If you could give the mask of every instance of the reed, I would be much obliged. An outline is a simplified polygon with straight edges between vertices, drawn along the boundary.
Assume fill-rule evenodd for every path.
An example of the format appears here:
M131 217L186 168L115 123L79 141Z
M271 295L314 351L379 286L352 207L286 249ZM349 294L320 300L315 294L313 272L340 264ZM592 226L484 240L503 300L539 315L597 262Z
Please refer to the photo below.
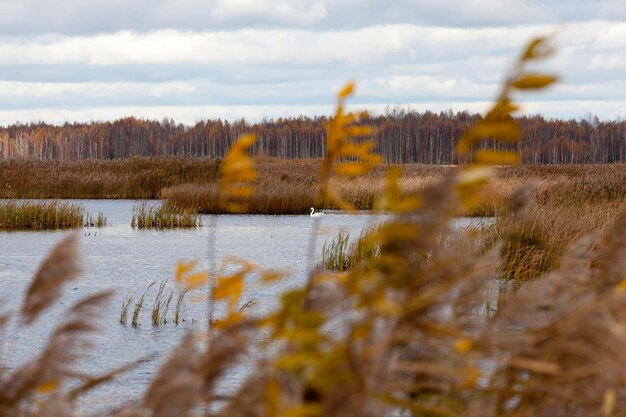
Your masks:
M176 298L176 304L172 321L175 325L179 325L182 321L182 319L181 312L184 305L184 299L189 291L190 290L185 288L179 291Z
M334 238L329 241L324 242L322 249L321 259L321 263L324 268L331 271L345 271L351 268L349 249L349 234L341 232L339 232Z
M226 316L201 338L191 331L166 358L140 399L114 408L108 416L189 416L204 412L221 417L258 416L377 416L381 415L485 417L620 416L626 408L626 278L626 210L618 182L597 196L592 190L579 204L565 204L574 197L564 190L554 189L558 196L527 187L510 190L497 206L501 216L486 234L450 230L450 223L463 207L472 203L486 180L485 161L516 159L510 152L480 153L469 167L424 186L419 207L399 193L396 178L390 175L385 191L387 209L394 213L388 222L362 236L358 242L359 261L352 263L350 273L334 273L314 267L301 285L275 282L282 277L246 260L236 261L237 270L223 269L211 289L212 300ZM71 368L94 331L93 322L110 292L81 299L67 310L38 356L8 370L0 367L0 416L77 416L75 400L128 368L89 378ZM544 37L530 42L506 81L501 95L482 123L459 141L460 154L484 136L497 132L499 139L507 143L520 136L509 115L515 108L510 91L533 89L551 84L555 77L526 70L526 63L549 55ZM25 295L18 326L28 326L60 297L61 287L77 277L76 237L70 237L55 247L39 269ZM285 289L272 312L254 316L247 303L238 309L246 282L253 279ZM518 278L518 288L501 290L503 264L518 247L538 249L539 257L516 257L532 264L537 277ZM329 129L329 140L350 139L344 129L351 126L342 106L355 87L351 83L340 92L338 110ZM219 383L244 363L247 371L236 388L224 396ZM540 258L547 247L561 245L568 246L559 261ZM145 295L155 282L144 291L134 310L140 311ZM322 178L322 191L337 186ZM351 164L348 173L368 168ZM326 165L336 163L329 154ZM181 305L185 291L177 297Z
M168 315L170 308L170 306L175 294L175 290L171 290L166 299L165 296L162 303L162 307L164 310L163 315L162 313L160 324L164 325L168 323Z
M107 223L107 219L105 215L101 212L97 212L99 213L95 217L90 213L87 214L85 219L84 226L87 227L95 227L100 228L105 227Z
M179 209L172 205L160 205L156 207L144 202L134 206L132 214L131 225L132 229L155 229L186 228L196 228L202 226L201 217L192 210L184 209Z
M85 215L83 209L77 204L55 201L40 202L22 201L7 201L0 203L0 229L10 229L14 230L23 229L32 229L36 230L78 228L82 226Z
M135 305L134 306L132 318L131 323L132 327L137 327L139 324L140 314L144 307L143 307L146 294L150 289L152 287L157 283L153 282L145 289Z
M184 304L185 297L190 290L186 288L176 290L166 291L167 280L159 282L152 305L150 319L153 326L165 325L171 323L178 325L184 321L181 314ZM146 302L146 296L151 288L157 284L153 282L145 289L134 306L133 314L131 322L132 327L136 327L140 325L140 312L145 309L144 305ZM134 299L134 296L127 296L123 301L121 306L119 323L123 325L127 324L128 310ZM169 317L170 307L175 297L176 303L171 317Z
M119 323L125 326L127 323L128 315L128 311L131 304L133 300L133 296L127 296L122 302L120 314Z
M153 303L153 307L151 313L151 321L153 326L159 326L164 321L166 321L166 314L167 313L163 314L163 309L167 310L166 305L165 306L166 300L164 291L165 289L166 281L161 281L157 289L157 292Z
M0 191L0 198L62 198L85 199L152 199L160 197L160 190L164 187L189 182L203 183L215 181L221 161L217 159L172 157L136 157L127 159L111 160L90 160L69 162L53 161L0 161L0 184L4 184Z
M535 279L545 273L558 267L560 258L573 242L592 231L606 229L614 220L623 202L609 201L608 202L567 205L553 204L546 205L533 201L521 212L514 216L506 216L498 217L493 225L483 232L490 243L502 242L502 275L517 285L526 281Z

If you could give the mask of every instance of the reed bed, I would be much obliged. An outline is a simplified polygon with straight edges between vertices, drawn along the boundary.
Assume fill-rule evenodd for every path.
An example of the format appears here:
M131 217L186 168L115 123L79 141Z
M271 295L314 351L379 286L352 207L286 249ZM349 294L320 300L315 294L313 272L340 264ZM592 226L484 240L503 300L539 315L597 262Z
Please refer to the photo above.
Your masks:
M535 184L534 194L539 204L578 205L609 200L618 201L626 196L626 166L621 165L575 166L531 166L498 168L495 176L485 188L480 191L481 203L467 209L463 214L472 217L495 217L505 209L504 205L509 195L523 184ZM263 157L258 164L259 177L255 192L248 201L247 211L252 214L306 214L311 206L315 206L319 187L315 181L317 161L284 161ZM193 208L202 213L226 213L219 200L219 187L216 183L187 183L164 188L160 194L166 201L179 207ZM388 166L381 166L371 172L353 179L337 178L332 180L345 199L359 209L370 210L384 188ZM429 185L455 171L458 167L444 166L404 165L400 188L405 195L417 195ZM332 204L319 208L336 209Z
M164 229L181 228L196 228L202 226L201 217L195 213L195 210L179 209L171 205L160 205L156 207L144 202L136 205L133 208L131 222L132 229L156 229L160 230Z
M330 271L348 271L351 267L349 239L349 234L345 234L340 231L334 238L329 241L324 242L321 255L321 262L322 267Z
M81 206L72 203L53 201L48 202L12 201L0 202L0 229L19 230L23 229L34 230L60 229L75 228L83 226L85 215Z
M188 182L207 183L215 181L221 161L217 159L172 157L137 157L120 160L90 160L69 162L53 161L0 161L0 198L21 198L114 199L151 199L160 197L160 190L164 187Z

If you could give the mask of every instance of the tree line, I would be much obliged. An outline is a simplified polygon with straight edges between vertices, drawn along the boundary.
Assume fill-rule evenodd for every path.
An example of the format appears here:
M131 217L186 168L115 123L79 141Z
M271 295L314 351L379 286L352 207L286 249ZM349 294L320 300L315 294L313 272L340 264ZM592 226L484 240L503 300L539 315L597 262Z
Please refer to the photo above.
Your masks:
M139 156L182 156L220 158L224 156L234 141L243 133L255 133L258 139L254 146L255 154L289 158L309 159L323 157L325 150L325 128L329 117L301 117L266 119L253 123L244 121L204 120L190 126L176 123L172 120L152 121L128 117L111 122L69 123L59 126L42 123L14 124L0 129L0 159L60 160L115 159ZM591 116L575 120L547 119L540 115L518 117L523 133L521 141L514 146L526 163L543 164L626 163L626 120L603 121ZM395 110L382 115L360 114L357 122L374 126L374 137L379 151L389 163L457 164L453 149L458 139L468 127L480 120L480 115L463 112L420 112ZM480 146L494 149L503 145L487 141Z

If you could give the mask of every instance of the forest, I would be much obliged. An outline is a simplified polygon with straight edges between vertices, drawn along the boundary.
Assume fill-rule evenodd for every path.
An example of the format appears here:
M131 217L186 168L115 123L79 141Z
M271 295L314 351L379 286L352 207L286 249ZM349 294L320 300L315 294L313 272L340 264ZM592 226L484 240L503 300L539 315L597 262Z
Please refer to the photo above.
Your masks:
M37 160L78 161L90 159L108 160L138 156L178 156L222 158L242 133L254 133L258 138L253 147L254 154L286 158L309 159L323 157L325 152L326 128L329 117L300 117L294 118L265 119L258 122L214 120L199 121L193 126L178 124L174 120L151 121L128 117L111 122L69 123L59 126L42 123L16 124L0 128L0 160ZM626 162L626 120L601 121L593 116L569 120L547 119L540 115L517 117L522 133L521 140L511 145L486 140L480 147L499 150L508 146L521 154L523 162L530 164L589 164ZM357 120L374 128L373 136L379 152L387 163L416 163L445 165L458 163L454 150L457 139L472 125L481 120L482 116L465 112L418 112L394 108L382 115L358 113Z

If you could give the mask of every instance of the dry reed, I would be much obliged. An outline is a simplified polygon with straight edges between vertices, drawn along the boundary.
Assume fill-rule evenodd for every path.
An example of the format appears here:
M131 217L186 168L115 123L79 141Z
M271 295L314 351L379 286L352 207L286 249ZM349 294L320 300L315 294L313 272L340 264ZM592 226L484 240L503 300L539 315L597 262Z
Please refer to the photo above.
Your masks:
M132 229L160 229L183 228L196 228L202 225L200 216L195 213L196 210L180 209L172 205L162 205L155 207L147 203L141 203L134 206L132 214L131 225Z
M626 407L626 280L623 272L626 265L626 208L621 197L613 191L602 194L600 208L591 225L569 225L565 235L573 241L553 270L533 280L519 280L519 289L500 301L494 314L488 313L494 285L501 281L500 257L516 239L528 247L529 231L542 221L529 245L538 246L563 225L541 211L562 207L562 216L585 213L598 205L594 193L573 212L557 198L547 193L549 205L540 199L534 202L528 187L513 190L497 205L502 217L494 227L502 237L513 231L513 237L487 239L490 250L477 243L475 233L451 231L451 219L463 211L462 204L471 205L490 172L475 164L445 176L420 190L420 205L399 195L394 177L390 175L384 195L397 197L385 202L395 216L359 240L360 257L354 261L349 272L309 271L305 285L284 291L274 312L258 317L244 317L237 308L247 279L259 278L270 286L279 277L246 260L237 262L238 270L217 276L211 297L228 312L221 324L199 341L190 332L169 355L141 398L106 414L114 417L215 415L220 416L364 417L386 415L487 417L622 416ZM110 295L102 294L86 298L72 307L39 356L10 374L0 373L0 416L67 416L75 414L76 390L68 390L77 375L71 368L77 349L93 329L91 322L99 305ZM525 63L549 55L544 37L531 41L505 83L503 92L483 123L460 139L460 148L494 132L504 141L519 136L508 115L515 107L508 96L511 89L533 89L553 83L554 76L525 72ZM224 397L219 391L220 378L245 360L249 371L235 392ZM37 277L26 300L41 297L46 301L34 311L39 312L57 298L58 290L39 285L43 278ZM57 248L43 265L67 264L65 251ZM474 162L500 158L511 161L515 155L482 153ZM334 122L343 127L348 119L340 105ZM353 90L351 83L339 93L341 105ZM326 179L321 190L330 194L335 186ZM53 273L50 282L66 282ZM110 373L94 381L109 380Z

